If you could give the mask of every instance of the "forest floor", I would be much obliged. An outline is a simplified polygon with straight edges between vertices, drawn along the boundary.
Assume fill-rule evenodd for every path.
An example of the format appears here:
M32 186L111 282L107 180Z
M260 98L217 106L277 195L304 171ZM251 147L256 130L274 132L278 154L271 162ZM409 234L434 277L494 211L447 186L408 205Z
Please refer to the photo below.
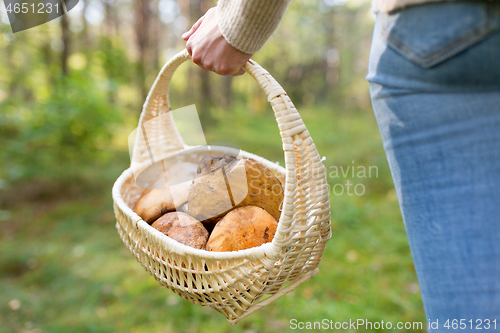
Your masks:
M2 195L9 197L10 203L0 222L0 325L2 332L169 332L292 332L291 321L304 322L323 321L346 322L362 319L373 322L425 322L418 284L401 216L374 115L366 110L343 112L324 106L312 106L299 110L325 163L331 188L332 238L327 244L318 275L287 295L241 321L235 326L230 326L222 315L211 309L194 305L159 285L152 276L148 275L123 244L116 230L110 191L114 181L128 165L127 151L118 152L115 161L107 165L82 165L82 170L95 176L69 184L54 184L41 181L18 185ZM249 115L235 112L220 119L216 128L206 132L207 142L224 142L229 138L243 149L275 161L283 161L279 132L271 113ZM377 330L358 328L360 332Z

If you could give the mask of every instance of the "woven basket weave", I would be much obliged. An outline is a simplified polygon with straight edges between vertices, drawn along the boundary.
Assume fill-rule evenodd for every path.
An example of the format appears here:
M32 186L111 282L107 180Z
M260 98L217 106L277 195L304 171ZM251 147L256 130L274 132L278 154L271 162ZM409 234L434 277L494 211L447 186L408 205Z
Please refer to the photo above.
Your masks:
M177 242L153 228L136 214L132 209L144 189L137 186L134 180L134 172L151 163L151 149L155 150L153 156L168 156L190 148L183 141L169 112L168 89L173 74L177 67L189 58L186 49L172 58L162 69L147 97L139 122L139 129L146 121L149 127L168 134L150 137L149 146L136 140L131 165L117 180L113 188L114 209L117 221L116 227L123 241L143 267L162 285L195 304L211 307L224 315L230 323L234 324L243 318L289 292L318 273L318 268L326 243L331 238L330 209L325 169L313 142L299 114L284 90L267 71L251 60L244 67L265 92L275 114L282 139L286 169L260 157L243 151L240 156L256 159L277 174L281 174L285 192L281 215L273 241L254 248L232 252L211 252L192 248Z

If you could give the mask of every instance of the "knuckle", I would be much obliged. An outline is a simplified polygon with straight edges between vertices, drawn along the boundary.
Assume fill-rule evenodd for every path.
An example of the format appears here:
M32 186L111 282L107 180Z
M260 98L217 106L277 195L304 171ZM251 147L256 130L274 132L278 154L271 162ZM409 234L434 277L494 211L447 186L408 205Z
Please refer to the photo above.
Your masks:
M200 55L197 53L193 53L192 56L192 60L195 64L200 65L202 65L202 59L201 55Z
M213 64L209 63L208 63L204 64L204 65L206 69L206 71L214 71L213 66Z
M231 75L234 71L231 67L226 66L222 65L221 67L220 65L216 72L217 74L227 76L227 75Z

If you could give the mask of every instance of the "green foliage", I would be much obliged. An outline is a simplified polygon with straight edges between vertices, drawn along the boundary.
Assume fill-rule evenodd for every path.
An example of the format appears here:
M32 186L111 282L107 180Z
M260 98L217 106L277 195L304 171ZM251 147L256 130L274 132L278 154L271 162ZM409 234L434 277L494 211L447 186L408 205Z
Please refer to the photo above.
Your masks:
M105 150L109 149L108 143L112 140L116 124L120 123L122 117L116 105L107 102L106 88L102 83L87 77L82 73L76 72L67 77L61 76L54 78L55 82L47 98L40 98L37 102L27 103L21 103L17 100L7 100L1 106L2 110L0 126L0 143L3 147L0 157L4 162L0 170L0 177L13 181L32 179L39 177L63 177L71 174L71 168L80 163L105 157L110 154Z
M133 74L130 64L130 60L122 44L118 40L105 36L100 36L98 50L96 55L100 61L108 79L113 80L121 84L129 82L133 78Z
M100 26L91 25L82 14L70 17L68 53L63 51L61 27L57 21L14 35L8 26L0 23L0 200L0 332L188 332L290 332L289 321L294 318L300 321L346 321L359 318L375 321L425 321L408 245L376 123L370 107L367 84L365 79L372 24L368 1L349 1L346 6L334 6L332 1L293 0L276 34L254 58L276 78L295 103L321 155L325 157L331 199L333 236L326 249L318 276L284 297L232 327L214 310L193 305L163 288L146 273L124 246L115 229L110 191L114 181L128 165L127 137L136 125L145 94L158 73L157 65L185 46L179 35L184 12L206 2L187 1L172 24L161 24L152 16L137 22L136 17L156 13L155 2L103 1L80 1L81 5L103 4L106 18ZM232 79L203 74L193 63L180 67L173 80L170 95L174 109L195 103L200 113L207 142L231 142L248 151L284 165L282 143L273 113L258 85L247 75ZM354 166L377 167L376 177L358 178L348 174L338 177L330 170ZM362 196L334 193L335 186L349 182L363 185L366 190ZM148 34L137 27L150 28ZM69 71L63 76L63 64Z
M330 195L333 233L320 264L320 273L291 293L244 319L235 326L230 326L222 315L211 309L191 304L160 285L148 275L123 244L116 231L109 188L126 165L125 160L107 165L107 173L94 174L94 182L102 182L100 188L59 203L34 202L13 205L11 219L2 223L0 249L0 322L6 333L34 329L50 332L207 332L291 332L289 320L308 321L334 320L340 322L359 319L389 322L425 322L417 281L402 221L374 117L368 110L349 114L328 106L318 105L299 109L321 155L326 157L325 166L358 164L378 166L378 177L351 180L363 183L367 189L366 196ZM219 120L218 129L207 133L207 141L231 140L242 148L274 161L282 161L283 155L277 126L269 106L263 114L251 114L247 108L233 108L231 114ZM13 300L20 300L20 309L13 311L8 305ZM330 186L345 180L329 177ZM360 329L364 333L377 331Z

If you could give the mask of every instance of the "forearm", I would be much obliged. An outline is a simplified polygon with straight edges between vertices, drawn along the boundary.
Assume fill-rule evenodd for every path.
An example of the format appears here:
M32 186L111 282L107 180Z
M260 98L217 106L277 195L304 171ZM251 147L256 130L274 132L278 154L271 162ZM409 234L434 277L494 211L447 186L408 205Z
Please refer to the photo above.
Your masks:
M290 0L218 0L217 23L222 34L229 43L235 48L245 53L252 54L258 51L277 28L285 12Z

